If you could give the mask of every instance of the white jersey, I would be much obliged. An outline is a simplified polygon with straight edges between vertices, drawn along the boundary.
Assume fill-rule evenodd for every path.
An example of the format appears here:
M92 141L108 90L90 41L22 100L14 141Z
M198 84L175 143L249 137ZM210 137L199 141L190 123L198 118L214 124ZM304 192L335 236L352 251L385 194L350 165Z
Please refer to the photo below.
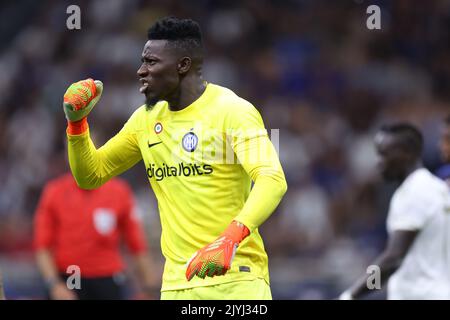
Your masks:
M394 194L391 201L387 222L387 227L389 235L398 230L409 231L418 230L419 232L399 268L389 279L387 294L389 299L450 299L450 190L445 182L432 174L427 169L421 168L410 174Z

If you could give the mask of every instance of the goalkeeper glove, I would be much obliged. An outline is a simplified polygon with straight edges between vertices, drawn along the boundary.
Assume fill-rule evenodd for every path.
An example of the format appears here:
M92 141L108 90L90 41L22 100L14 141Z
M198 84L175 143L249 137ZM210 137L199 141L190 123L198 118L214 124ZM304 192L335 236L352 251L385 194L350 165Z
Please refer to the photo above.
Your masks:
M86 118L100 98L103 90L103 85L101 81L97 80L95 81L91 78L71 84L64 95L64 99L63 106L66 117L68 121L68 134L79 134L87 130L87 122Z
M220 237L210 244L196 252L187 264L186 277L189 282L196 274L199 278L204 278L207 276L212 277L218 275L224 275L229 270L237 248L240 242L249 235L250 231L246 226L234 220L221 235Z

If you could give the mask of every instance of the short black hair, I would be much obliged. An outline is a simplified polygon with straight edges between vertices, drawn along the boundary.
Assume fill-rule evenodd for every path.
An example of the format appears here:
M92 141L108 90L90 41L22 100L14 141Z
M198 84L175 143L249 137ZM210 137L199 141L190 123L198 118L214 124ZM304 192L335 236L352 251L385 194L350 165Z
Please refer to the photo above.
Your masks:
M399 147L415 156L420 157L422 154L424 142L423 136L419 129L413 125L408 123L392 123L394 124L383 125L380 129L380 131L388 134L395 135L398 139Z
M198 23L191 19L181 19L171 16L169 17L165 17L155 22L148 30L148 40L166 40L176 48L182 50L183 53L191 55L193 59L203 59L203 46L201 29Z

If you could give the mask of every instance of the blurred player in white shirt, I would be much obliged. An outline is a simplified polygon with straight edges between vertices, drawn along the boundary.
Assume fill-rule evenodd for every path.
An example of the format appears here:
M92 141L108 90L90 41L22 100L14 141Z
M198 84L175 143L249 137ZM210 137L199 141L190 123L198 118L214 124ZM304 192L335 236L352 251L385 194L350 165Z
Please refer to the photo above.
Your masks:
M387 221L388 241L386 248L372 264L379 267L381 272L381 285L388 280L387 293L387 299L450 299L450 195L448 187L442 180L435 176L422 166L421 156L423 147L423 138L420 132L414 126L407 124L395 124L381 128L376 136L375 141L377 151L380 156L380 166L383 176L386 180L402 182L391 199ZM366 274L340 296L340 299L354 299L362 296L370 291L367 285L367 278L372 274Z

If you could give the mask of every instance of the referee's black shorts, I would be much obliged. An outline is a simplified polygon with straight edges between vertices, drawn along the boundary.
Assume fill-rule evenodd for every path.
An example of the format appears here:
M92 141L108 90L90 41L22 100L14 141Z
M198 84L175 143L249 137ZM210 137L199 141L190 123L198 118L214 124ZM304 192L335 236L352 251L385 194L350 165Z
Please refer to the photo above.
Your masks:
M79 289L74 288L73 291L77 295L79 300L122 300L126 298L125 295L125 276L122 274L117 274L112 276L91 278L81 278L80 285L81 283L81 288ZM61 277L66 282L69 276L65 274L62 274Z

